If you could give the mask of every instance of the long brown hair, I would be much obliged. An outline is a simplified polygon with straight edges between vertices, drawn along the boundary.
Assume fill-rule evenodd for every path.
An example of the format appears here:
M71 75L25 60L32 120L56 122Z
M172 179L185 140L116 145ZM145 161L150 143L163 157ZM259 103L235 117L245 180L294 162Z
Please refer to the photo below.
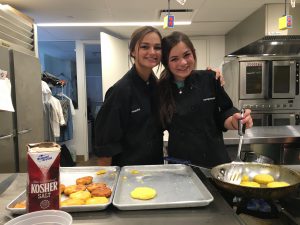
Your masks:
M159 80L159 87L160 109L160 117L164 128L167 128L167 124L171 122L174 113L176 109L175 102L172 90L172 85L174 81L174 76L169 69L168 63L169 61L169 55L172 48L181 42L185 43L191 50L196 63L196 59L197 60L194 46L188 36L183 33L175 31L162 39L162 63L165 68L161 74Z
M157 33L161 41L162 39L162 37L158 29L151 26L144 26L135 30L132 34L130 39L129 48L129 55L131 63L133 64L132 59L134 59L133 55L131 54L134 52L136 44L140 45L139 44L146 35L152 32Z

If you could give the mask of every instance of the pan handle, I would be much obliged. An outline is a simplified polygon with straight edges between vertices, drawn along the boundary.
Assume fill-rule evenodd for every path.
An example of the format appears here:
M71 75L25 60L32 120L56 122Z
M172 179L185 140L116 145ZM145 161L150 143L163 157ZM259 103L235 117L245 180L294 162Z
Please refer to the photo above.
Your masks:
M164 160L169 161L167 162L182 164L186 165L190 165L191 163L191 162L187 160L177 159L179 158L168 157L164 157Z

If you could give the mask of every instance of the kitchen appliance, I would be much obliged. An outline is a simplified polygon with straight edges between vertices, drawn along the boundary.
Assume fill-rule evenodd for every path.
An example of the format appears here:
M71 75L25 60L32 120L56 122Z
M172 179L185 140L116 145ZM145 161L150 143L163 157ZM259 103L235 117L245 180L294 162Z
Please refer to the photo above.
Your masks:
M226 83L225 88L226 91L231 98L234 105L240 108L248 108L252 110L252 115L254 123L254 126L271 126L294 125L300 125L300 106L299 83L299 71L300 57L282 56L272 56L242 57L242 56L223 64L223 72L225 80L231 81Z
M43 115L43 107L42 103L40 65L36 55L35 47L37 43L36 30L33 19L8 5L1 5L0 10L0 69L7 71L12 87L11 93L15 112L0 111L0 173L9 172L21 172L26 171L26 144L43 141L44 132Z
M296 95L299 95L299 61L291 60L285 59L287 60L276 60L246 61L240 61L240 99L274 99L295 98Z
M0 46L0 68L8 72L12 87L12 98L15 111L16 112L0 111L0 150L1 154L0 161L0 173L17 172L22 172L27 171L27 152L26 145L30 143L42 142L44 138L43 107L42 101L41 84L41 74L39 60L33 56L16 50L11 48Z
M300 44L300 4L298 3L295 8L290 7L290 4L265 4L254 12L231 30L225 35L225 55L261 55L265 54L278 55L292 55L299 56L300 50L299 46ZM291 29L279 30L278 25L278 20L285 12L285 7L287 7L286 12L287 15L291 15L293 19L293 26Z

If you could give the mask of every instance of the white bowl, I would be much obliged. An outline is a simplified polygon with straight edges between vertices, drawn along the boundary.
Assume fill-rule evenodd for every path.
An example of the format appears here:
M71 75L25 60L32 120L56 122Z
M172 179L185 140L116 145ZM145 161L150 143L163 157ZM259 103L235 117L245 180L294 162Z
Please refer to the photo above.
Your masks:
M71 225L72 223L72 216L68 213L63 211L57 210L45 210L41 211L38 211L25 214L21 216L17 217L6 223L4 225L55 225Z

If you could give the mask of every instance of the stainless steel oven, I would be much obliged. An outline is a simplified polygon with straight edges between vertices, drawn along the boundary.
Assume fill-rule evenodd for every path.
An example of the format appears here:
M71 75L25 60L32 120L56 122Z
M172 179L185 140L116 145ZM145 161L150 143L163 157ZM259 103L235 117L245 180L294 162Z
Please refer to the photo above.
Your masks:
M285 60L281 61L271 61L271 66L272 70L271 75L271 83L272 81L271 90L271 98L295 98L295 95L299 95L299 64L300 63L293 60L283 61ZM296 91L296 86L298 87ZM297 83L298 85L295 84Z
M291 113L273 113L272 115L271 113L271 118L272 126L277 126L294 125L299 125L299 114Z
M268 126L269 124L269 116L267 114L261 113L251 113L251 114L253 121L253 126Z
M253 126L276 126L295 125L300 125L300 121L299 114L300 112L292 112L288 113L288 112L283 113L279 111L275 112L259 112L255 111L251 113L251 114L253 121Z
M288 57L290 56L260 56L258 57L243 57L237 58L223 65L223 74L226 82L225 89L229 96L231 97L233 104L239 108L251 108L254 126L270 126L293 125L300 125L299 117L300 113L299 77L299 68L300 56Z
M241 61L239 66L240 86L240 94L239 99L276 99L295 98L296 95L299 95L299 61L293 60L259 60L257 61Z
M243 62L240 62L240 99L262 99L267 98L268 93L268 89L266 88L270 85L268 85L268 66L267 61L247 61Z

